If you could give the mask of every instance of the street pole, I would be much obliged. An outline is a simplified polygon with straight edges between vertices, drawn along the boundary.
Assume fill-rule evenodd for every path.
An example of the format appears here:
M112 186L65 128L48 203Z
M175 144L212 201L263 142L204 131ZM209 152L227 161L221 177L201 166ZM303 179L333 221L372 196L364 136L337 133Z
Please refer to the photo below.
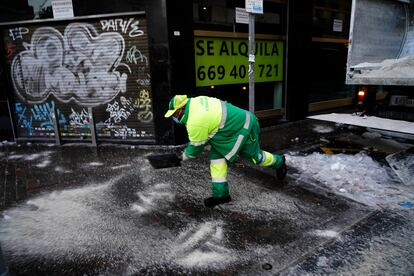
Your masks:
M248 19L249 27L249 61L248 59L249 65L248 71L249 77L249 111L254 113L255 109L255 80L254 76L255 50L255 13L263 14L263 0L246 0L245 4L245 8L249 15Z
M255 90L254 92L255 87L254 70L255 56L254 51L255 51L254 47L255 39L254 32L255 34L255 17L253 13L249 13L249 66L248 70L249 78L249 111L253 113L254 113L255 109Z

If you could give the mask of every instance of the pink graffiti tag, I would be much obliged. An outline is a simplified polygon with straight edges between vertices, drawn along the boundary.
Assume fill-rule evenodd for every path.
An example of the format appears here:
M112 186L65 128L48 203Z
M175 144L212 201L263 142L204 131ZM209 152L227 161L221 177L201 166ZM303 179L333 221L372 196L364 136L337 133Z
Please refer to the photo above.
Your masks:
M5 47L6 53L6 55L7 59L11 59L11 58L15 52L16 50L16 44L15 46L12 42L8 41Z

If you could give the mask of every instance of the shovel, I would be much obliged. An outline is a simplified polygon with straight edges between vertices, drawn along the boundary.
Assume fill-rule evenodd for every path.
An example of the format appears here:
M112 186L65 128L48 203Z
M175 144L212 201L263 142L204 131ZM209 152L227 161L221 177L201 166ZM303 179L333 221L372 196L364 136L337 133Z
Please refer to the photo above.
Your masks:
M147 157L151 165L156 169L166 168L173 167L177 167L181 166L181 159L174 153L168 153L166 154L153 154Z

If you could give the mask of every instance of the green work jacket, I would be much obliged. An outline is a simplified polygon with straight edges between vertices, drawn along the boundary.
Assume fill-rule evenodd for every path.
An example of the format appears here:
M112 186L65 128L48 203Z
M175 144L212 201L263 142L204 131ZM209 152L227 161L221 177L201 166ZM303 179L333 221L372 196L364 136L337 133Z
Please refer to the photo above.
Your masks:
M230 162L234 161L238 153L243 146L250 132L254 118L252 114L227 102L215 98L203 96L193 98L189 98L183 117L180 121L185 124L188 133L189 143L183 151L189 158L193 158L198 154L202 152L206 144L210 144L219 153Z

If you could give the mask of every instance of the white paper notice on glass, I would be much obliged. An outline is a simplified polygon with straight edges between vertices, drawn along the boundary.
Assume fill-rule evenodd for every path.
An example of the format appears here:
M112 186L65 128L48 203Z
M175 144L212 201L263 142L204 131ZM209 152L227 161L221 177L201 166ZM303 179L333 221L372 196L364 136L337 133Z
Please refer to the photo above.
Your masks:
M334 19L333 24L333 31L336 32L342 32L343 25L343 21L338 19Z
M56 19L65 18L69 18L74 17L72 0L52 0L53 17Z
M236 23L247 24L249 24L249 16L245 9L243 8L236 7L235 9L236 19Z
M252 13L259 14L263 14L263 0L246 0L245 3L245 8L247 12Z

